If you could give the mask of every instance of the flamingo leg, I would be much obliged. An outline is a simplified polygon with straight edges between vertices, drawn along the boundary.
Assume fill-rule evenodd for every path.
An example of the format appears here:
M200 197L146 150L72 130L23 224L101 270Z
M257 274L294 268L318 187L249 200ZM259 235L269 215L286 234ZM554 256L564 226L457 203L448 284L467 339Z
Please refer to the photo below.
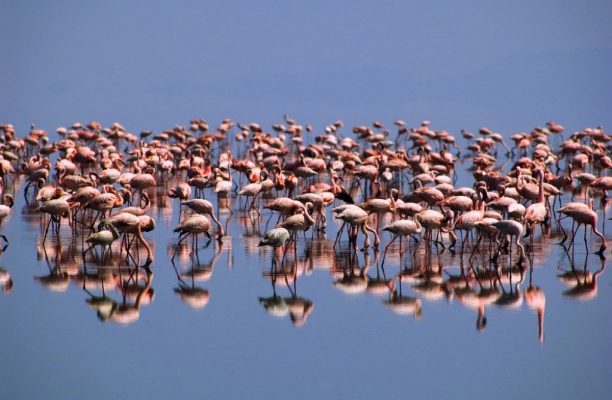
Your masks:
M43 240L43 244L45 243L48 232L52 221L52 217L50 217L49 220L48 224L47 222L47 227L46 227L44 236Z
M381 264L381 268L385 267L384 266L387 251L391 244L397 239L398 235L395 234L390 242L386 245L384 249L382 262Z
M345 227L346 223L347 222L343 222L343 223L340 228L336 236L336 238L334 242L334 247L335 247Z
M470 257L468 262L471 262L473 256L474 256L476 249L478 249L479 246L482 238L481 234L480 236L479 234L476 242L472 249Z
M604 235L596 229L596 224L593 224L591 225L593 233L601 238L602 242L599 252L594 253L602 256L604 251L607 247L606 239ZM585 228L586 230L586 225Z
M576 229L572 231L572 237L568 246L568 251L571 248L574 243L575 236L581 224L579 223L576 228Z

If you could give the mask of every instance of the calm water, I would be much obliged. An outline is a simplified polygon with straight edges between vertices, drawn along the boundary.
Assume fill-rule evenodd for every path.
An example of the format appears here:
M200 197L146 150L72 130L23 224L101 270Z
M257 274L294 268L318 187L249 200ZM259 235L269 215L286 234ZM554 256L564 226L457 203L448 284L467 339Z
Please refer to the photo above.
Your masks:
M559 241L557 223L553 224L552 238L534 240L535 251L524 273L501 271L505 307L488 295L492 278L483 257L476 255L471 266L482 273L468 291L458 278L462 267L469 271L468 256L424 251L421 245L413 257L405 240L401 260L397 244L390 248L383 270L380 266L382 254L349 251L345 237L334 247L338 226L332 219L325 235L300 237L296 253L285 255L284 271L271 269L272 249L256 247L260 236L277 221L266 212L257 221L240 212L221 215L229 231L221 244L214 241L194 258L189 243L176 250L177 201L159 196L149 212L157 221L157 230L145 235L154 247L155 259L152 276L123 267L117 256L100 264L90 257L82 262L82 235L72 236L68 226L61 227L60 240L52 233L43 247L40 217L24 204L22 181L17 183L16 205L1 229L11 242L0 261L14 279L13 291L0 296L0 322L2 399L139 398L399 398L607 398L612 392L611 371L612 285L605 261L594 255L586 256L581 232L572 258L554 243ZM523 294L537 287L544 293L546 302L538 309ZM572 261L576 272L564 282L557 276L572 268ZM402 280L395 280L394 296L388 282L402 270ZM599 248L599 241L588 237L593 251ZM585 282L582 270L596 275ZM509 266L507 258L502 257L500 267ZM130 319L130 323L117 323L118 318ZM177 250L175 266L169 260ZM461 174L459 184L470 178ZM391 238L385 233L382 246Z

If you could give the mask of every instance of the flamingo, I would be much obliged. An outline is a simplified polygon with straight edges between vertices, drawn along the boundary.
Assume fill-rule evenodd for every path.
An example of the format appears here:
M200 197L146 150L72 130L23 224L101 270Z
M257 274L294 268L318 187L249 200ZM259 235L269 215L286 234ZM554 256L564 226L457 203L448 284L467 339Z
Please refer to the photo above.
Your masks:
M96 181L102 184L113 184L118 181L121 176L121 172L117 167L119 163L124 164L120 159L116 159L113 163L115 167L111 168L105 169L100 172L91 171L88 176L95 178Z
M270 202L263 206L263 208L279 212L283 218L287 218L287 217L296 213L300 209L305 208L305 204L299 201L286 197L280 197L274 199Z
M179 182L176 187L168 189L167 193L168 197L173 198L178 198L180 202L179 203L179 219L181 219L183 202L187 201L191 195L192 190L190 185L185 182Z
M133 177L130 179L129 183L133 190L139 192L141 203L142 201L142 194L144 190L151 187L155 187L157 183L154 177L150 172L155 172L147 169L148 172L142 173L140 167L134 162L134 169L135 173Z
M141 220L135 215L128 213L119 213L101 222L102 226L109 224L113 225L119 233L128 234L134 234L138 240L145 248L147 252L147 257L145 265L146 269L153 263L154 259L152 249L142 235Z
M310 212L313 208L312 203L308 202L304 208L297 208L298 213L287 218L276 226L278 228L284 228L293 234L299 231L305 231L315 224L315 220L311 217Z
M511 238L515 236L516 245L520 248L521 252L521 260L523 260L525 256L525 251L524 247L521 242L521 237L523 233L523 225L517 221L513 220L504 220L498 221L492 224L498 231L500 235L507 238L510 245L510 254L512 254L511 247ZM494 259L495 261L499 253L499 247L498 251Z
M273 247L274 251L273 262L274 266L276 262L276 252L278 248L286 244L290 239L290 233L286 228L282 227L278 227L272 229L268 231L260 241L258 246L269 246Z
M59 223L62 217L67 218L70 222L71 218L71 209L70 205L64 195L64 197L57 199L53 199L46 202L36 209L39 211L50 215L49 221L45 230L45 234L43 239L43 243L45 243L48 232L50 226L52 222L56 223L56 231L59 232Z
M317 213L317 227L319 225L320 220L322 224L321 229L325 229L327 222L324 209L326 205L334 200L328 201L324 198L324 192L321 193L305 193L298 195L294 199L305 204L310 202Z
M444 214L440 212L433 210L429 209L415 215L415 221L419 222L425 230L425 234L424 236L425 240L430 241L432 240L432 231L436 229L439 230L448 225L451 224L454 217L452 210L444 210ZM440 241L434 240L436 244L441 243Z
M484 199L487 195L485 189L481 186L477 192L478 196L477 209L466 212L458 217L453 227L454 230L459 230L466 231L466 233L462 240L461 251L463 252L465 242L471 230L475 228L477 223L483 219L485 215L485 201ZM451 249L454 248L456 240L453 235L453 240L451 245Z
M336 212L335 218L343 221L349 224L354 228L360 228L365 237L363 247L365 251L370 245L370 240L367 232L373 232L375 239L374 246L379 247L380 239L376 230L368 226L367 221L368 217L368 213L359 207L354 205L346 204L348 205L342 206L337 208L338 212ZM354 234L353 244L356 246L357 233Z
M359 203L359 207L366 211L369 214L367 215L375 213L377 216L377 231L380 224L380 218L383 213L393 213L395 210L395 202L394 198L397 194L397 189L392 189L391 196L387 199L370 199L360 204Z
M610 176L604 176L596 179L596 180L591 183L591 187L599 190L603 191L603 196L604 200L608 198L608 194L607 194L609 190L612 190L612 177Z
M218 238L223 237L225 234L223 227L218 219L215 214L213 206L211 202L205 199L201 199L193 199L181 202L181 204L187 206L195 212L199 214L205 215L209 215L214 221L218 228Z
M253 197L252 201L248 209L250 210L254 208L255 202L257 197L261 191L262 187L261 182L254 182L256 183L251 183L244 185L238 193L238 195L248 197ZM259 210L256 211L259 213Z
M198 214L194 214L188 217L175 228L174 231L179 233L179 240L177 244L177 249L185 238L187 238L190 234L192 237L192 245L197 253L197 241L198 235L203 234L207 236L210 242L211 238L210 234L211 224L206 216ZM175 251L172 260L176 257L177 251Z
M576 228L572 233L572 238L568 247L568 251L574 243L575 235L581 225L585 226L584 240L587 251L589 247L587 241L587 225L590 225L593 233L602 239L602 243L600 249L595 254L603 255L604 250L607 248L606 238L602 233L597 230L597 223L598 217L596 212L592 210L586 205L580 206L573 204L568 204L557 211L560 213L569 216L578 224Z
M3 197L3 202L0 206L0 225L10 214L12 206L13 208L14 203L13 196L9 194L5 194ZM5 240L5 241L8 245L8 240L5 235L0 234L0 237Z
M398 220L394 222L384 227L383 226L383 231L387 231L392 233L393 237L389 243L385 247L381 267L384 266L384 263L387 251L390 245L400 236L400 249L402 237L407 236L411 236L418 244L418 240L413 235L421 233L422 227L418 221L406 220Z
M120 236L117 230L111 223L105 223L98 227L107 228L91 234L86 238L85 242L89 244L89 247L82 253L85 254L89 251L93 250L94 247L98 245L109 248ZM103 259L106 252L107 251L103 251L102 258Z
M543 182L544 176L543 172L539 169L536 169L536 174L539 180L537 201L528 207L525 213L524 220L526 224L527 228L527 235L532 235L535 225L543 223L547 220L548 216L548 208L547 210L544 194Z

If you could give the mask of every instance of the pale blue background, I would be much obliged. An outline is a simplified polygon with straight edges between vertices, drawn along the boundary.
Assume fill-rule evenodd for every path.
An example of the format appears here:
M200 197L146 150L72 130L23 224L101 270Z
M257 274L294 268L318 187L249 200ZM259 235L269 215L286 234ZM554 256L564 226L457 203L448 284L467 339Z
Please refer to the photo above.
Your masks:
M326 124L342 118L348 126L403 118L411 127L431 118L434 128L454 132L486 126L507 135L555 120L573 130L612 122L612 1L429 1L417 2L347 1L275 1L211 2L189 1L0 1L0 123L13 122L21 137L33 122L50 132L59 126L96 119L107 125L117 120L134 133L147 129L161 130L202 116L214 126L224 117L269 126L287 114L320 130ZM158 229L147 236L156 245L155 302L143 308L139 321L127 327L101 323L85 302L87 295L73 283L65 293L50 293L32 278L48 273L47 264L34 253L35 241L41 239L37 215L25 215L23 196L19 195L11 217L0 227L12 243L0 261L16 280L13 293L0 298L0 399L151 398L407 398L609 398L612 391L610 350L612 287L609 271L602 276L597 299L579 303L562 295L565 288L556 277L556 266L569 267L558 246L551 244L537 257L534 282L546 291L546 342L538 343L536 314L524 305L518 310L487 309L489 324L484 333L475 330L476 312L455 303L423 301L423 318L418 321L389 313L378 296L348 296L333 288L329 272L321 269L299 279L299 293L315 302L315 310L302 329L267 315L257 297L272 295L271 284L260 275L271 262L270 252L246 253L242 226L235 218L230 226L233 268L228 267L228 253L223 254L211 280L201 285L211 291L210 304L199 312L186 307L172 291L177 283L168 255L177 238L171 231L178 221L176 202L171 221L158 219ZM588 268L596 271L600 261L591 255ZM397 273L397 262L385 264L389 274ZM202 259L211 259L213 247L202 251ZM330 223L328 237L334 238L336 226ZM455 258L445 260L446 266L458 266ZM577 256L584 260L581 236ZM277 291L287 297L287 288L280 286Z
M339 118L350 124L404 118L412 127L424 119L432 119L435 127L457 133L460 128L475 129L485 124L504 134L530 129L552 118L573 129L602 124L609 127L612 95L612 2L608 1L484 1L377 2L369 1L249 1L227 2L177 1L0 1L0 121L14 123L21 131L34 122L47 129L96 118L106 125L118 120L131 130L164 129L200 116L214 123L225 117L268 124L281 120L283 112L318 128Z

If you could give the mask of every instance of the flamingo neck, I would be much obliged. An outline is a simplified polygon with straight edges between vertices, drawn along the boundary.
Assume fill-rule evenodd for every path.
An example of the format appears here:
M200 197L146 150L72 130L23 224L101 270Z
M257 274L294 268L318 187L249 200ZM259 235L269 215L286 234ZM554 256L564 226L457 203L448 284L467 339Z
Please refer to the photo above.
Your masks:
M147 264L151 264L152 263L154 259L151 248L147 242L144 238L141 230L139 225L136 230L135 235L145 248L147 252Z
M538 203L544 203L544 192L543 188L544 174L540 172L539 177L538 197Z
M311 225L314 225L315 221L314 220L310 214L307 207L306 209L305 207L304 213L304 217L307 222Z
M417 229L422 229L422 226L418 218L417 219L415 216L414 221L417 227Z
M482 196L479 203L479 207L478 210L484 213L486 204L483 196L483 198Z
M147 277L147 281L145 285L142 289L138 294L136 300L134 304L134 306L138 311L140 308L140 304L142 300L143 295L149 291L152 285L153 273L150 273Z
M539 307L537 311L538 321L538 337L541 343L542 342L544 341L544 311L543 307Z

